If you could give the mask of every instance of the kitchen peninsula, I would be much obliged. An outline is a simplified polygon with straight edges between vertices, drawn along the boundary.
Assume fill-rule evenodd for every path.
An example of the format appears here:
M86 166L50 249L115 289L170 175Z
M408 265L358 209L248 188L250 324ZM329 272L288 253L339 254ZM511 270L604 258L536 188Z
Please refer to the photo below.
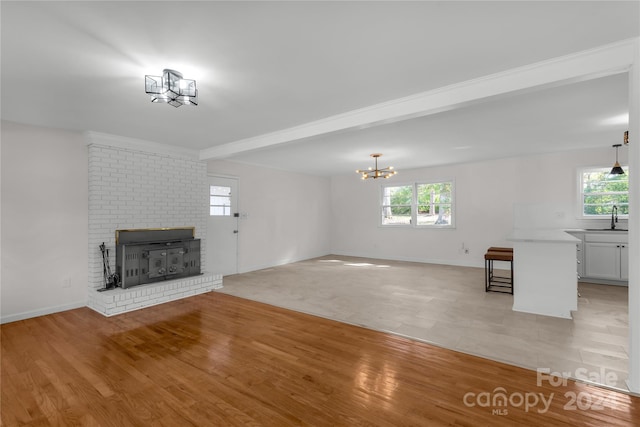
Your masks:
M514 243L514 297L513 310L535 314L571 319L571 311L577 310L577 287L576 246L581 240L561 230L517 229L506 239Z

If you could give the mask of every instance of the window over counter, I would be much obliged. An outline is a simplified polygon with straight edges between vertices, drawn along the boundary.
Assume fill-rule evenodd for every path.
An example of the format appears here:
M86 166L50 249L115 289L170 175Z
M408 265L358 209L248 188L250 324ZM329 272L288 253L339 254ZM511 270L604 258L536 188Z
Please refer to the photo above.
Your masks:
M628 187L629 168L624 166L625 175L610 175L611 167L595 168L586 168L579 171L579 181L581 216L584 218L606 218L610 217L613 206L617 206L619 217L628 217Z
M401 185L382 185L381 190L381 226L406 226L424 228L454 228L454 181L448 180L429 182L418 182Z

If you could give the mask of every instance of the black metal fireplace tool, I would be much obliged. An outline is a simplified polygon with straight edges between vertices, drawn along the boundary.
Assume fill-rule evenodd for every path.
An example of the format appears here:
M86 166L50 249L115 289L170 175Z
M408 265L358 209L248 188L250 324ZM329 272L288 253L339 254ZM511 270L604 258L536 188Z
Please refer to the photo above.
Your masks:
M104 288L97 290L102 291L112 289L118 286L119 282L119 276L116 272L112 274L110 265L109 260L109 251L106 247L104 241L99 247L102 253L103 263Z

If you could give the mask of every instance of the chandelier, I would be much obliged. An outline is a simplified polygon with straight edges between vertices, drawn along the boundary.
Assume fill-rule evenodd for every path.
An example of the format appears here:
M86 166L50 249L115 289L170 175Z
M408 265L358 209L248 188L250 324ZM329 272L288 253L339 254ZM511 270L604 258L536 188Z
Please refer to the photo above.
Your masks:
M378 158L382 156L379 152L369 155L375 159L375 168L370 167L366 170L356 170L356 174L357 173L361 174L361 178L364 180L371 178L375 179L382 178L389 178L397 173L392 166L380 169L378 167Z
M198 102L196 84L195 80L183 79L182 73L169 69L163 69L163 76L157 76L145 75L145 91L151 98L151 102L160 103L167 103L177 108L183 105L192 105L197 106Z

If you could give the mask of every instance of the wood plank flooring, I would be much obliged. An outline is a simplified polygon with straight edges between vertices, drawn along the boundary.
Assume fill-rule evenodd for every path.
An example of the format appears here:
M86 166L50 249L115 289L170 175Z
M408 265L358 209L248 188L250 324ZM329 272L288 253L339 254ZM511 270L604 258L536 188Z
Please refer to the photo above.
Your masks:
M573 312L573 319L562 319L513 311L513 296L484 291L484 268L478 268L329 255L284 265L225 277L224 286L219 292L383 331L396 333L447 348L534 370L539 368L564 373L575 378L586 377L581 373L606 371L605 375L598 374L601 384L625 390L628 376L628 292L626 287L579 283L578 311Z
M209 293L110 318L106 318L86 308L1 325L1 418L3 426L410 426L514 426L634 426L640 419L640 398L568 380L562 385L546 379L539 381L536 372L448 350L412 340L218 293Z

